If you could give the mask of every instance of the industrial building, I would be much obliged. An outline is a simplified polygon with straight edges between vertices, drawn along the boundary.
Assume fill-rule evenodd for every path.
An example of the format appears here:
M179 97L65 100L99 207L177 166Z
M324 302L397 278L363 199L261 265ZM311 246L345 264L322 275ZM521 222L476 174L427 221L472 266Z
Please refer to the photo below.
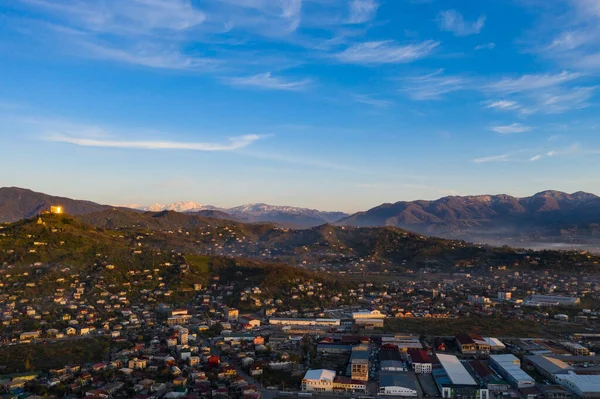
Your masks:
M401 358L400 352L397 347L394 346L389 349L381 348L379 355L380 367L381 371L404 371L404 364Z
M351 317L355 320L362 319L384 319L387 317L378 310L359 310L361 311L353 312Z
M570 372L567 374L560 374L556 375L556 382L577 396L584 399L595 398L600 398L600 375L580 375Z
M489 395L489 390L480 386L474 379L457 357L452 355L437 354L439 363L433 366L432 374L440 392L445 399L462 397L469 397L477 399L488 399Z
M535 387L535 381L531 376L521 369L521 362L518 358L511 354L507 354L503 355L491 355L489 361L490 367L496 371L500 375L513 387L519 389L530 388Z
M329 326L327 327L336 326L340 326L341 322L340 319L311 318L271 318L268 322L272 325L297 326Z
M428 374L432 372L432 362L428 354L423 350L415 349L411 349L407 351L408 355L409 361L416 374Z
M566 374L573 370L573 367L564 362L563 361L549 356L534 355L524 357L524 366L528 367L532 367L543 376L552 382L556 382L555 376L561 374Z
M406 373L390 372L382 372L379 373L379 387L378 394L382 396L390 396L413 397L418 396L418 393L415 380Z
M531 295L522 302L524 306L544 307L563 306L572 306L576 305L580 303L580 298L576 297L563 296L553 295Z

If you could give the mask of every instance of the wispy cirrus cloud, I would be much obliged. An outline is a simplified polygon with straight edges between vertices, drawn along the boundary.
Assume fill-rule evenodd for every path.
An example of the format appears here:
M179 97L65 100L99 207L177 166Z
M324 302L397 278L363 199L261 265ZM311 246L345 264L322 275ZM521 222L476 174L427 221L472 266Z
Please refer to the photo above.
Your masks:
M47 141L67 143L79 146L90 147L100 147L130 149L159 150L183 150L206 151L230 151L240 149L248 146L265 136L252 134L229 138L227 141L221 143L203 142L154 141L140 140L118 140L71 136L60 134L54 134L44 137Z
M438 18L438 22L439 26L442 31L448 31L453 33L457 36L466 36L480 33L484 26L487 17L483 16L472 22L466 21L462 14L455 10L446 10L439 13Z
M412 44L401 45L391 40L376 41L357 43L334 55L334 58L340 62L352 64L367 65L396 64L409 63L425 57L432 53L439 45L438 42L430 40Z
M483 50L493 50L496 46L497 45L493 42L488 43L482 44L481 44L474 47L475 52L476 51Z
M352 0L350 4L350 15L348 23L353 24L359 24L367 22L372 20L375 16L379 7L378 1L374 0Z
M440 100L447 94L465 89L466 84L471 81L466 77L444 75L444 70L441 69L430 74L402 79L402 87L400 91L412 99L417 101L434 100Z
M521 123L512 123L514 124L506 125L499 125L490 127L491 130L498 133L503 134L510 134L527 132L532 130L532 127L520 124Z
M582 77L581 73L576 73L565 71L560 72L562 73L554 74L529 74L523 75L517 78L505 78L489 84L484 88L497 92L510 94L555 87Z
M545 11L534 26L529 39L531 51L566 67L587 71L600 71L600 14L599 10L600 4L595 0L559 0L555 7L540 8Z
M292 80L286 80L286 79L274 76L269 72L265 73L242 77L231 77L226 79L227 83L233 86L244 87L248 87L260 89L271 90L298 91L304 90L312 83L312 79Z
M381 108L385 108L389 107L393 105L392 101L375 98L373 96L360 94L355 94L353 97L356 102L373 106Z
M502 155L489 156L477 158L474 159L473 162L479 164L483 163L496 162L505 162L509 160L509 158L510 154L500 154Z
M491 109L508 110L516 110L521 108L521 106L518 102L514 101L506 100L498 100L494 101L488 101L484 102L485 108Z
M588 107L591 99L596 91L597 86L585 86L573 85L577 80L585 78L583 74L576 72L563 71L555 74L526 74L519 77L507 77L482 85L483 92L493 97L502 96L503 100L490 100L484 103L486 108L517 111L522 115L537 113L558 114Z

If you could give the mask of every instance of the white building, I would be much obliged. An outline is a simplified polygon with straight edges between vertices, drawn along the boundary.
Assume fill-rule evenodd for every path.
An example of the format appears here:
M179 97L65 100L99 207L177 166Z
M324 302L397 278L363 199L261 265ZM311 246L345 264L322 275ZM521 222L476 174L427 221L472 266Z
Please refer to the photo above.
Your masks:
M300 326L340 326L341 322L340 319L310 318L271 318L268 322L272 325L277 325Z
M378 310L359 310L361 311L353 312L351 317L355 320L360 319L384 319L387 317Z
M600 398L600 375L578 375L570 371L568 374L556 374L555 377L556 382L576 395L581 398Z
M333 391L333 385L336 374L335 371L320 369L316 370L308 370L304 377L302 381L302 391L309 392L329 392Z
M380 372L379 377L379 387L378 394L382 396L390 396L413 397L419 396L415 384L414 379L410 378L408 374L396 372Z
M580 299L576 297L563 296L553 295L530 295L523 303L524 306L546 307L557 306L572 306L576 305L580 303Z

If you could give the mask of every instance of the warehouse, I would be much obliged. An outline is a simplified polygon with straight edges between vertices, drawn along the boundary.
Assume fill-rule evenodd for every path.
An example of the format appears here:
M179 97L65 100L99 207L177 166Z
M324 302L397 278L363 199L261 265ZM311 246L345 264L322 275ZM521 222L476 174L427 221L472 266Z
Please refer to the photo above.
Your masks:
M440 364L433 366L432 374L440 392L443 398L468 397L479 399L487 399L489 396L489 389L481 387L474 379L457 357L452 355L436 354Z
M509 384L515 388L519 389L535 387L535 381L531 376L521 369L521 364L520 360L510 353L505 355L491 355L489 362L490 366L504 378L505 378Z
M379 395L386 396L416 397L418 394L415 381L406 373L390 372L379 372Z
M581 398L587 399L590 398L600 398L600 375L578 375L572 372L565 374L556 375L556 382L576 395Z
M524 360L524 364L528 367L530 366L534 368L543 376L553 382L556 382L555 375L563 374L567 374L574 369L569 365L561 360L554 358L546 356L526 356Z

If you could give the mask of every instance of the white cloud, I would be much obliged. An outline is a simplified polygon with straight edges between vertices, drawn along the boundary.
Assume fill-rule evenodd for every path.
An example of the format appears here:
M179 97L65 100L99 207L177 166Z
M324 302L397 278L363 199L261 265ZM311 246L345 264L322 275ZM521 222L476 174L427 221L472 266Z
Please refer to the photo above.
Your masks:
M557 2L556 7L551 7L536 9L538 15L541 15L531 31L529 39L531 51L541 55L565 67L587 71L600 71L600 3L596 0L562 0Z
M359 24L367 22L372 20L375 16L377 12L379 5L376 0L352 0L350 4L350 15L348 23L352 24Z
M534 162L539 160L543 158L543 156L541 155L536 155L532 157L529 160L529 161Z
M386 108L392 105L393 105L393 101L378 99L368 95L364 95L356 94L353 99L357 102L382 108Z
M434 100L441 100L445 94L465 89L465 85L470 81L466 78L458 76L452 76L444 75L442 69L430 74L403 79L403 87L399 91L404 93L410 98L417 101Z
M408 63L425 57L431 53L440 43L433 41L426 41L416 44L400 45L390 40L386 41L374 41L355 44L343 51L334 55L337 60L344 63L371 65L401 63Z
M202 11L193 6L191 0L106 0L101 2L82 0L20 0L29 5L49 12L68 22L73 26L93 32L116 34L140 34L147 35L160 30L177 31L185 30L201 24L205 21L206 17Z
M483 16L479 17L476 21L470 22L466 21L462 15L456 10L441 11L438 17L438 21L441 31L448 31L453 33L457 36L466 36L480 33L484 26L487 17Z
M573 82L578 79L582 79L586 76L577 72L564 71L556 74L528 74L513 78L504 78L482 86L482 90L489 95L508 97L499 101L495 100L486 102L487 108L491 108L517 111L523 115L536 113L557 114L577 109L585 108L590 105L589 101L593 96L597 88L596 86L573 86Z
M532 130L532 128L528 126L523 125L519 123L514 123L510 125L498 126L492 126L490 129L495 132L502 134L510 134L527 132Z
M478 45L473 49L477 51L482 50L491 50L495 48L496 46L496 44L492 42L489 43Z
M303 0L215 0L212 2L206 2L205 5L208 18L223 25L229 31L238 30L242 30L269 37L278 37L287 36L295 32L301 26L303 13L302 15Z
M503 162L508 161L509 157L509 154L504 154L502 155L492 156L477 158L472 161L475 163L480 163L499 162Z
M152 68L163 69L205 71L213 71L223 63L219 60L206 57L193 56L184 54L176 48L165 46L145 45L134 48L116 48L91 42L79 42L80 50L84 51L87 57L92 58L116 61L136 65Z
M303 90L313 82L309 79L298 80L294 81L272 76L270 72L244 77L234 77L226 79L228 83L234 86L251 87L262 89L296 91Z
M564 71L558 74L538 74L524 75L518 78L504 78L496 82L489 84L485 88L490 90L509 94L553 87L572 81L581 77L581 74Z
M504 100L498 100L496 101L488 101L483 104L485 104L485 108L495 109L506 110L516 110L521 108L521 106L518 102L514 101Z
M585 108L589 106L588 100L593 96L597 88L598 87L575 87L570 89L556 90L538 94L536 98L537 98L538 107L547 113L554 114L562 113L574 109L578 109Z
M248 135L233 137L222 143L198 142L155 141L133 141L119 140L97 139L85 137L77 137L58 134L46 136L47 141L67 143L80 146L93 147L104 147L130 149L165 150L184 150L207 151L230 151L243 148L264 137L260 135Z

